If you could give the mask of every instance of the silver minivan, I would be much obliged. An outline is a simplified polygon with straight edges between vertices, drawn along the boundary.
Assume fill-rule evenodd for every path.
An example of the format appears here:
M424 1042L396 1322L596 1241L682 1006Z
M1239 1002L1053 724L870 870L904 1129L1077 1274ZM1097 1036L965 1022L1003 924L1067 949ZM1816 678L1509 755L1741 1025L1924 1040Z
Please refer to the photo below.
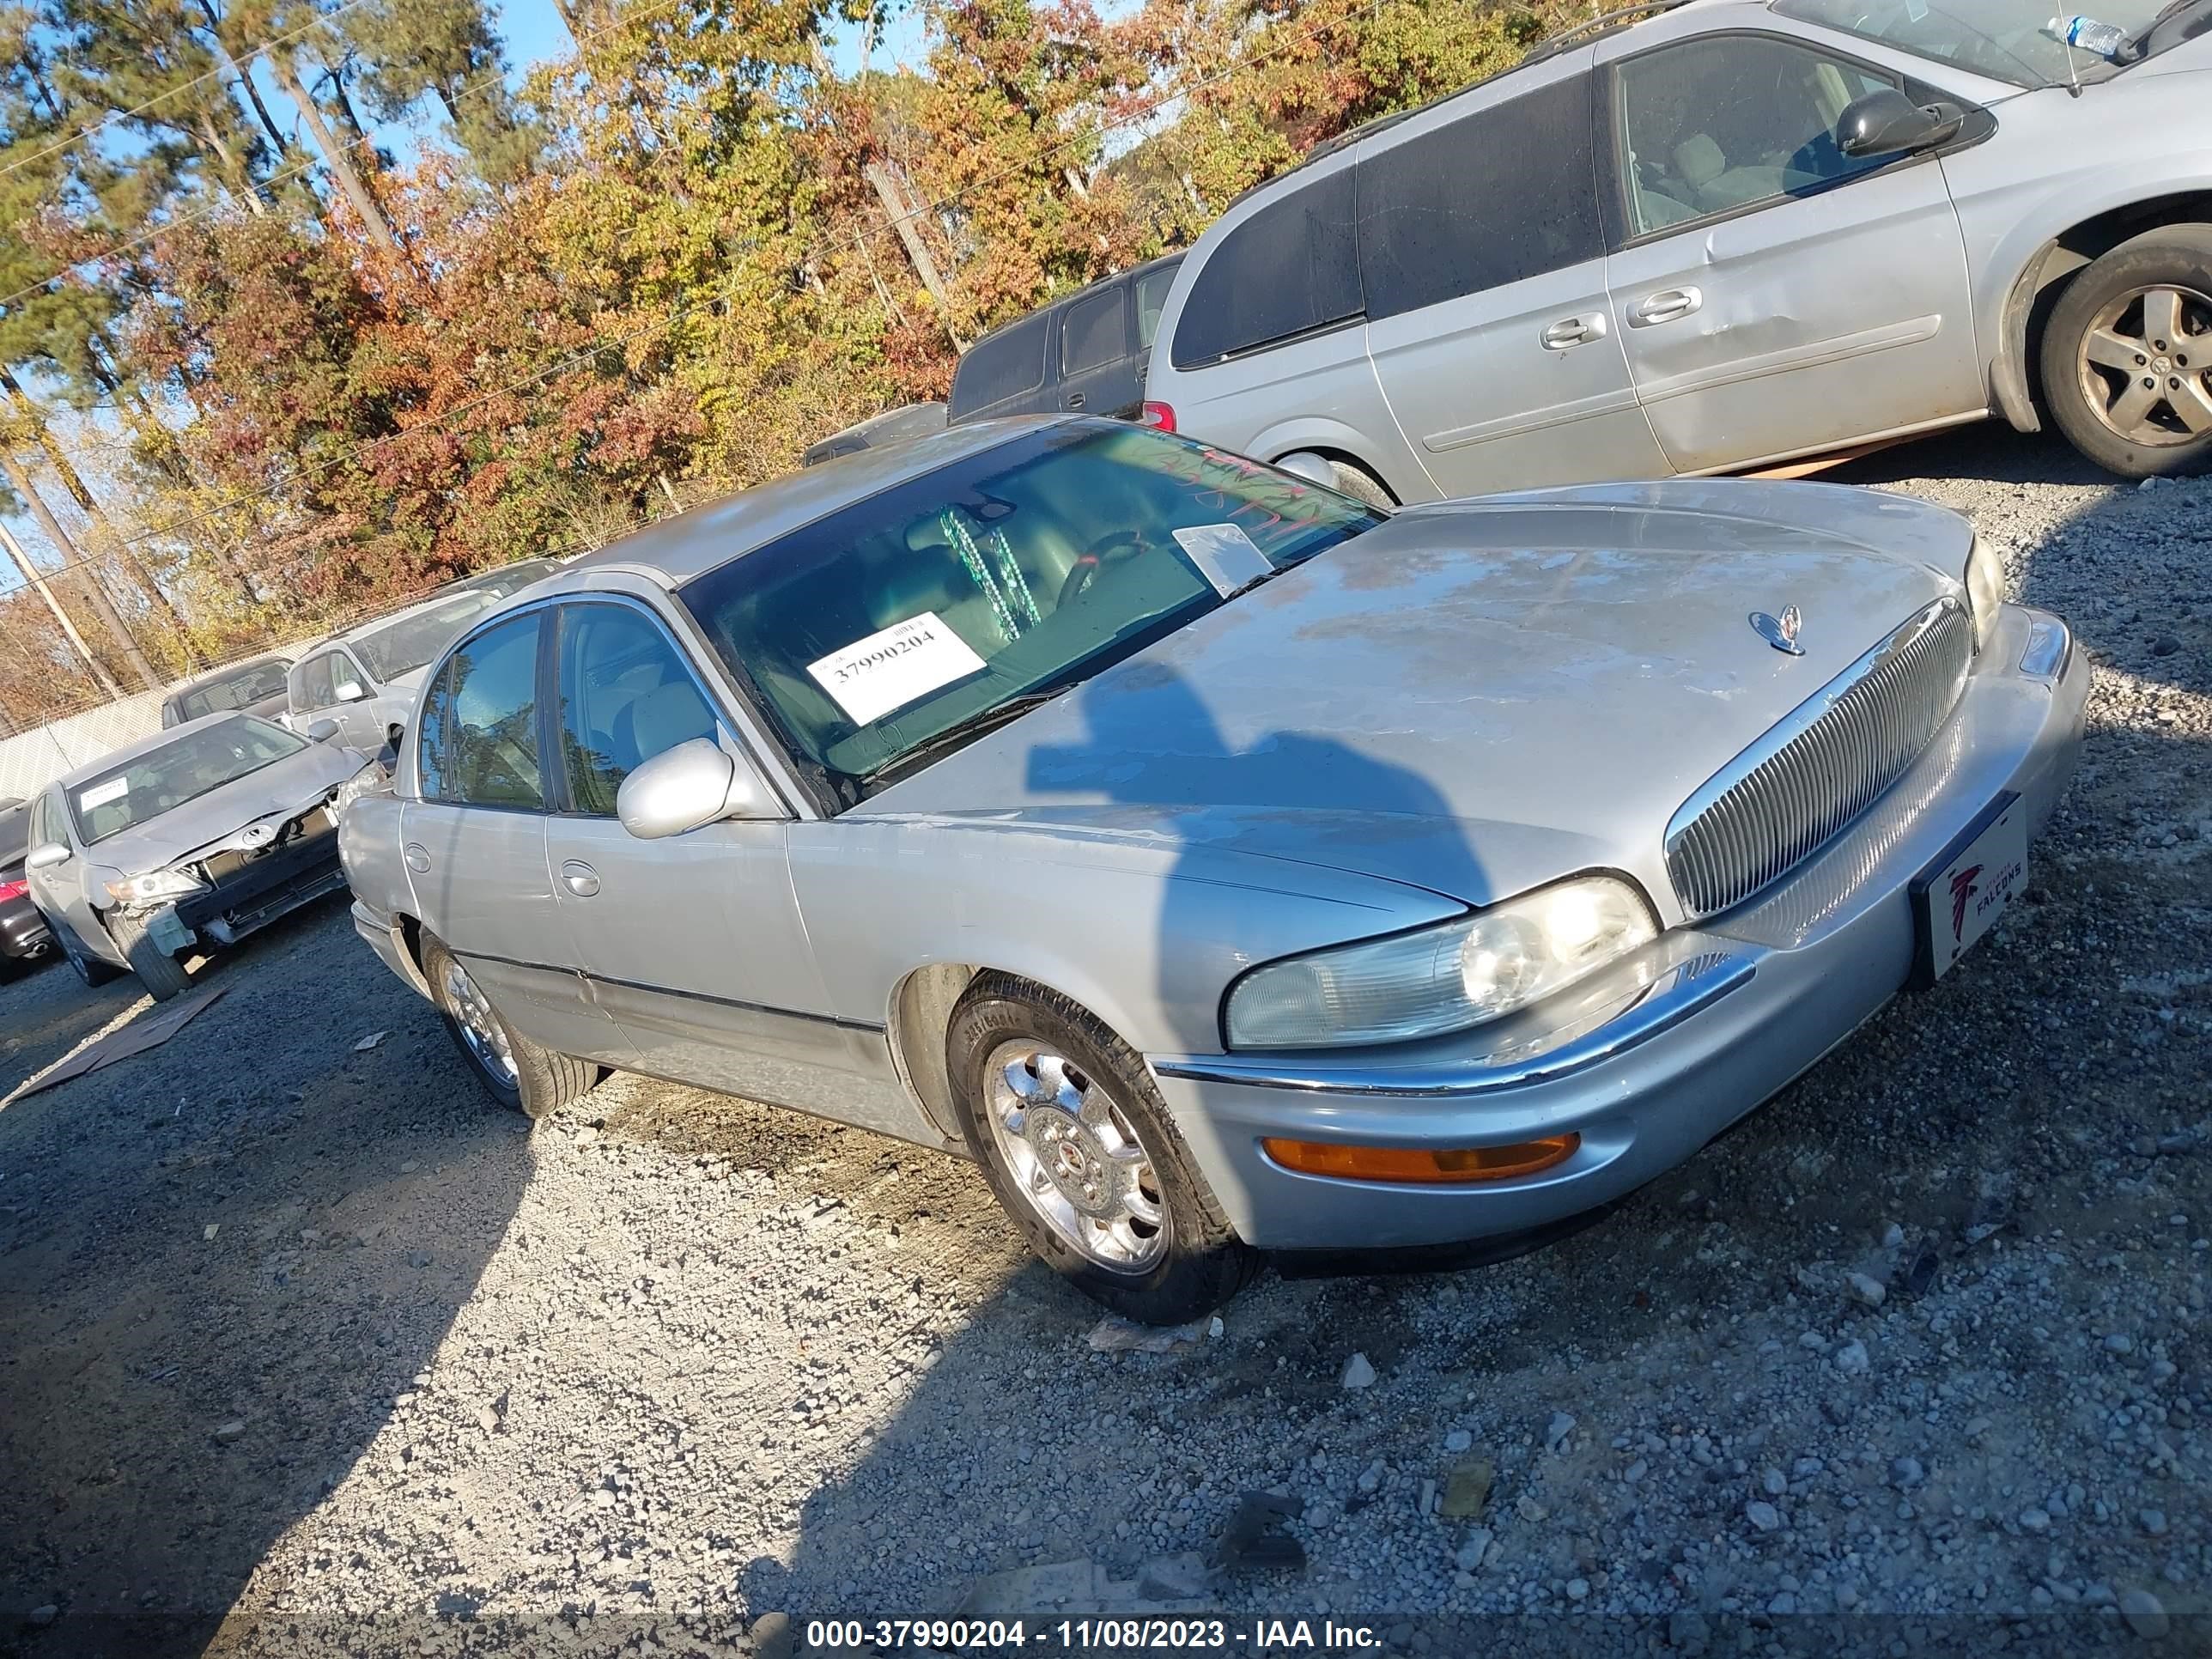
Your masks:
M2126 476L2185 471L2212 459L2212 1L2113 0L2096 10L2130 35L2116 62L2066 46L2021 1L1693 0L1627 28L1557 43L1520 68L1427 107L1356 131L1231 207L1187 257L1164 312L1147 379L1152 420L1364 495L1409 501L1577 481L1773 468L1995 413L2030 431L2047 415L2093 460Z

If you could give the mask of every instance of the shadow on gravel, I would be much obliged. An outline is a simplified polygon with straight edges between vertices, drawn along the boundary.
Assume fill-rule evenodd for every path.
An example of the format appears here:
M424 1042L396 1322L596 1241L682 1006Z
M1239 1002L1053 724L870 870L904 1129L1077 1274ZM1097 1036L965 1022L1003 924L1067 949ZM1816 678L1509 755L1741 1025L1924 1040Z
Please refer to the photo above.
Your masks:
M2107 1329L2076 1285L1951 1332L1899 1292L1886 1316L1844 1295L1845 1273L1901 1268L1886 1227L1933 1254L1933 1297L1987 1267L1986 1237L2064 1226L2073 1249L2116 1224L2170 1238L2148 1191L2119 1222L2107 1203L2139 1176L2109 1156L2201 1116L2212 1059L2212 990L2203 974L2212 799L2206 731L2175 700L2212 694L2212 483L2117 488L2059 443L1984 428L1894 450L1827 476L1870 487L1936 477L2001 501L2034 483L2080 487L2079 513L2015 545L2016 599L2064 614L2103 672L2075 789L2038 845L2032 902L1931 994L1899 999L1801 1080L1598 1227L1521 1260L1455 1273L1265 1281L1225 1310L1224 1334L1164 1355L1093 1352L1084 1340L1099 1314L1033 1262L1018 1269L916 1373L896 1420L805 1496L790 1547L747 1566L739 1589L753 1616L949 1615L978 1577L1054 1562L1090 1561L1133 1597L1173 1598L1146 1570L1176 1552L1212 1552L1242 1492L1285 1488L1319 1524L1292 1524L1311 1566L1199 1582L1201 1602L1245 1613L1328 1610L1407 1618L1397 1639L1431 1652L1735 1651L2106 1653L2134 1641L2118 1618L2030 1601L2061 1555L2019 1529L1876 1550L1863 1528L1911 1511L1888 1486L1890 1449L1914 1444L1942 1474L1944 1513L2012 1513L2058 1470L2125 1486L2042 1330ZM1495 1490L1480 1523L1511 1565L1454 1577L1468 1526L1410 1521L1420 1483L1444 1478L1455 1429L1494 1462ZM1790 1488L1794 1531L1767 1540L1745 1528L1759 1464L1692 1468L1684 1442L1709 1431L1750 1458L1826 1451L1837 1499ZM2081 1542L2066 1575L2156 1587L2185 1607L2205 1586L2160 1569L2181 1555L2118 1528ZM1516 1597L1580 1572L1594 1616L1526 1618ZM2189 1297L2186 1250L2132 1258L2138 1294ZM1588 1450L1547 1455L1542 1428L1553 1411L1579 1416ZM1872 1382L1823 1358L1855 1338L1878 1355ZM1370 1393L1347 1392L1339 1377L1356 1350L1382 1375ZM1958 1422L1984 1401L2003 1416L1963 1452ZM2184 1378L2212 1375L2212 1353L2173 1337ZM2143 1482L2130 1500L2191 1510L2189 1493ZM1501 1605L1513 1613L1452 1631L1436 1614ZM775 1449L804 1468L813 1443L796 1421ZM1769 1619L1778 1581L1814 1618ZM1982 1587L1952 1565L1952 1550L1982 1551ZM1985 536L2006 535L2002 513L1976 510Z
M222 1000L163 1047L0 1111L0 1653L122 1658L201 1651L271 1543L344 1478L429 1359L503 1233L530 1170L523 1121L489 1110L428 1009L376 964L352 934L342 897L291 919L198 969L229 987ZM18 1042L5 1075L42 1063L131 1002L131 982L89 993L64 968L0 987L0 1028ZM355 1043L380 1030L386 1040L364 1053Z

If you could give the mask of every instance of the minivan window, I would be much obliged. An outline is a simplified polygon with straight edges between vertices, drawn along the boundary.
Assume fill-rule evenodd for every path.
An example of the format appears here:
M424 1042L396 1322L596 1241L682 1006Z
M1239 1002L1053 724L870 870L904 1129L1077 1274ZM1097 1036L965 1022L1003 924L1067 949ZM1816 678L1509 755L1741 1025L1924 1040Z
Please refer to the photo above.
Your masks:
M1823 186L1887 163L1894 156L1845 156L1833 137L1843 112L1854 100L1896 81L1803 46L1770 36L1728 35L1683 42L1626 60L1619 66L1624 178L1627 179L1632 232L1641 234Z
M1354 237L1354 173L1346 166L1294 186L1261 207L1229 233L1201 264L1182 307L1173 342L1171 361L1176 368L1194 368L1356 317L1364 306Z
M1123 286L1115 283L1099 293L1070 302L1063 316L1061 337L1060 369L1063 376L1072 376L1104 367L1127 356L1123 310Z
M975 343L959 360L950 396L951 416L956 419L1034 390L1042 384L1045 349L1048 340L1049 313L1040 313L1023 319Z
M297 700L291 712L297 713L329 707L336 702L333 672L337 659L334 654L326 653L310 659L297 670L298 682Z
M1358 164L1361 272L1370 319L1385 318L1601 258L1605 249L1594 175L1593 76L1583 73L1483 109L1362 158Z
M1156 337L1158 323L1180 265L1173 264L1139 275L1134 284L1137 346L1140 353L1148 351Z

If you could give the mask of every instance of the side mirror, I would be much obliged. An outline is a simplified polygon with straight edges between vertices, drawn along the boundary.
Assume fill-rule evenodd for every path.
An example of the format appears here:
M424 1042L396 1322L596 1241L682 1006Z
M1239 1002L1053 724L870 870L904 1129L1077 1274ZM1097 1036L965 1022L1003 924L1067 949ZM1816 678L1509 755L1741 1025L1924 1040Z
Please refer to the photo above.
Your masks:
M734 759L711 738L701 738L679 744L641 763L624 781L617 792L617 813L629 834L641 839L659 839L681 834L720 819L781 817L783 811L750 765Z
M337 682L334 689L337 700L342 702L354 702L365 700L368 695L366 690L358 682L349 679Z
M308 727L306 734L310 740L318 743L328 742L339 735L341 728L337 721L327 718L314 721Z
M1899 88L1884 87L1862 96L1847 106L1838 123L1836 139L1842 154L1858 158L1907 153L1944 143L1957 134L1965 122L1965 111L1946 104L1916 106Z
M68 861L72 855L69 848L62 843L47 842L30 851L25 860L25 867L29 870L42 870L51 868Z

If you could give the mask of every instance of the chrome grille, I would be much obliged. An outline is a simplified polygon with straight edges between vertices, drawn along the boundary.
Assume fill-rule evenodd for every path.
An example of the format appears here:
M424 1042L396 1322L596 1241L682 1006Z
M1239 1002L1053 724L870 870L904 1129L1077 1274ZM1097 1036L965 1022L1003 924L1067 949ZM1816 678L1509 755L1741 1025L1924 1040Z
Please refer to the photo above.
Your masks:
M1912 763L1942 726L1962 690L1973 652L1972 622L1959 601L1946 598L1929 605L1808 700L1686 802L1668 825L1666 848L1670 878L1690 919L1712 915L1750 897L1817 851L1873 803Z

